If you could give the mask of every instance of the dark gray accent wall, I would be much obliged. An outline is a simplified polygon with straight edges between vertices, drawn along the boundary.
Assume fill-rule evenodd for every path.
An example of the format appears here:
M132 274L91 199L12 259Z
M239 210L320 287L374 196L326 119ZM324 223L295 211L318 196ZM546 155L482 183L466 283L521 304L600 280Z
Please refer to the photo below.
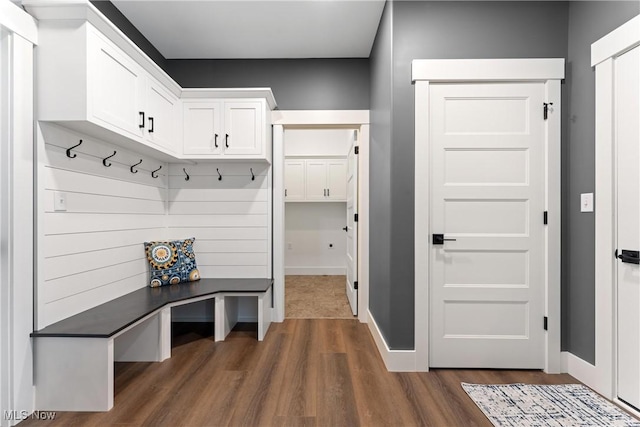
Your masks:
M369 58L354 58L352 59L258 59L236 60L167 60L167 72L183 87L214 87L218 88L241 87L271 87L280 110L336 110L369 109Z
M159 66L164 69L166 65L164 56L160 53L116 7L110 0L91 0L90 3L94 6L110 20L115 25Z
M389 278L382 277L388 284L380 283L372 266L370 289L372 295L388 286L387 300L390 324L386 325L376 317L378 312L372 312L382 331L388 330L387 344L393 349L414 349L414 140L414 90L411 80L411 60L417 59L486 58L567 57L568 4L564 2L431 2L393 1L392 6L392 73L390 157L371 156L371 173L390 168L390 201L380 206L371 203L371 218L380 216L379 209L390 217L390 250L388 254L372 245L370 264L381 271L380 264L388 264ZM382 85L372 85L371 99L375 100ZM372 128L378 125L372 121ZM372 231L375 225L372 220Z
M369 179L370 191L370 240L369 244L370 262L370 274L369 309L378 325L380 331L388 345L392 345L395 336L392 332L392 323L395 319L389 316L394 303L390 300L392 283L390 278L391 238L391 165L389 160L391 156L392 74L393 70L392 51L392 18L393 2L387 2L385 6L370 58L371 70L370 137L370 175Z
M564 144L563 157L563 249L562 328L562 348L590 363L595 363L595 219L594 213L580 213L580 193L595 192L595 71L590 65L590 45L600 38L640 13L640 2L635 1L609 2L570 2L569 8L567 82L568 95L567 116L568 137Z

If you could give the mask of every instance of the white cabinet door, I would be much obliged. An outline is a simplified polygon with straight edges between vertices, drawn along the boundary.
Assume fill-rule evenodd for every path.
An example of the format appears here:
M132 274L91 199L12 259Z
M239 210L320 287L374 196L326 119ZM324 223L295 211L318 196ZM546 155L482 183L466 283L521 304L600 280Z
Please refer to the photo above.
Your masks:
M90 115L133 136L139 137L143 135L142 126L146 126L143 110L143 97L146 83L144 71L130 58L114 46L94 33L90 33L88 42L90 51L87 77L89 88L88 102L91 109ZM69 96L77 96L70 93Z
M223 139L221 129L221 112L222 108L220 102L196 102L192 103L184 102L183 107L184 132L183 133L183 153L189 155L220 155L222 152Z
M305 198L305 160L287 160L285 163L284 179L285 183L285 201L303 201Z
M306 200L325 200L327 187L326 186L326 160L306 160Z
M168 91L160 84L149 78L148 80L145 111L147 115L147 123L145 137L148 141L172 152L177 152L177 134L176 130L179 118L177 114L179 103L178 98Z
M347 197L347 162L343 159L339 159L335 160L327 160L326 167L327 182L326 186L327 190L326 195L326 199L337 201L346 201Z
M258 156L263 155L263 136L264 132L263 113L263 107L260 102L252 101L234 101L224 103L224 154L230 156Z

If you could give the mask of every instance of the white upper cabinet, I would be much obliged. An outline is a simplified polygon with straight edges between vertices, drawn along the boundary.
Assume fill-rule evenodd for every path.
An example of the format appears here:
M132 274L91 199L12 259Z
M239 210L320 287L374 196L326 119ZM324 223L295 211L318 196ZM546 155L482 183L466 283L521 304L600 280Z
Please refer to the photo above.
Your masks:
M286 190L285 201L346 201L347 179L347 163L346 159L287 159L285 162L285 188Z
M88 116L106 125L110 125L134 137L142 137L140 123L144 124L144 118L138 116L143 114L143 104L146 82L143 69L117 48L104 40L94 31L90 31L88 35L88 48L87 79L89 84L87 88ZM44 121L47 117L38 117Z
M222 106L220 102L190 102L188 101L183 103L183 124L184 128L183 137L183 153L185 156L194 155L219 155L222 151L222 136L221 117Z
M265 160L270 161L271 147L270 113L265 99L250 99L184 99L183 104L183 156L190 158L210 159L255 160Z
M179 140L180 87L168 78L168 85L162 84L137 62L88 22L77 20L45 20L39 23L39 31L42 41L36 49L38 66L37 119L43 121L52 121L101 139L168 161L177 159L180 152Z
M149 77L146 93L144 110L146 122L142 128L145 140L163 149L176 153L179 151L177 146L178 138L178 134L177 130L180 119L179 113L180 109L179 99L170 92L162 85ZM139 125L143 125L141 120Z
M285 191L285 201L305 201L305 160L286 160L285 163L284 173Z
M39 22L39 43L36 49L37 79L36 120L54 122L83 133L165 161L208 159L252 160L271 160L271 110L277 105L269 88L247 89L183 89L97 10L90 2L51 1L27 1L25 7Z

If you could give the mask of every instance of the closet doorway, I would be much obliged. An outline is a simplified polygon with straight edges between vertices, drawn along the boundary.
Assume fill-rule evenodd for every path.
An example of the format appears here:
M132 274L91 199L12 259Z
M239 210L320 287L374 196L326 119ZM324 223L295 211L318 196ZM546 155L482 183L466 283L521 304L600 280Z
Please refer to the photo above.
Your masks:
M285 317L330 318L356 318L362 322L367 322L368 314L368 179L369 111L323 111L274 111L273 116L273 243L274 311L273 322L283 322ZM291 303L298 299L306 299L295 309Z
M357 248L353 243L357 228L354 216L357 212L357 171L357 157L353 148L357 146L358 130L346 128L292 128L284 130L284 209L285 237L285 318L353 318L357 313Z

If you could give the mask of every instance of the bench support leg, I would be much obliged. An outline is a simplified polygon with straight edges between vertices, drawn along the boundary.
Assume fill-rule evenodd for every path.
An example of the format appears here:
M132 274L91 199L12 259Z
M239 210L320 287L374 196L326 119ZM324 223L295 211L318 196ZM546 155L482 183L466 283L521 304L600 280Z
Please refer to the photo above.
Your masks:
M215 296L215 306L214 337L215 341L223 341L237 323L238 317L238 298L236 297L224 295Z
M113 340L108 338L90 338L40 337L34 341L35 351L35 372L36 408L40 410L73 411L108 411L113 407L114 381L114 347Z
M144 361L153 362L160 362L170 357L171 347L171 308L167 307L162 309L156 314L122 333L115 338L115 361L120 362L140 362Z
M258 296L258 341L263 341L266 333L270 327L272 316L272 310L271 306L272 298L272 286L266 292Z

